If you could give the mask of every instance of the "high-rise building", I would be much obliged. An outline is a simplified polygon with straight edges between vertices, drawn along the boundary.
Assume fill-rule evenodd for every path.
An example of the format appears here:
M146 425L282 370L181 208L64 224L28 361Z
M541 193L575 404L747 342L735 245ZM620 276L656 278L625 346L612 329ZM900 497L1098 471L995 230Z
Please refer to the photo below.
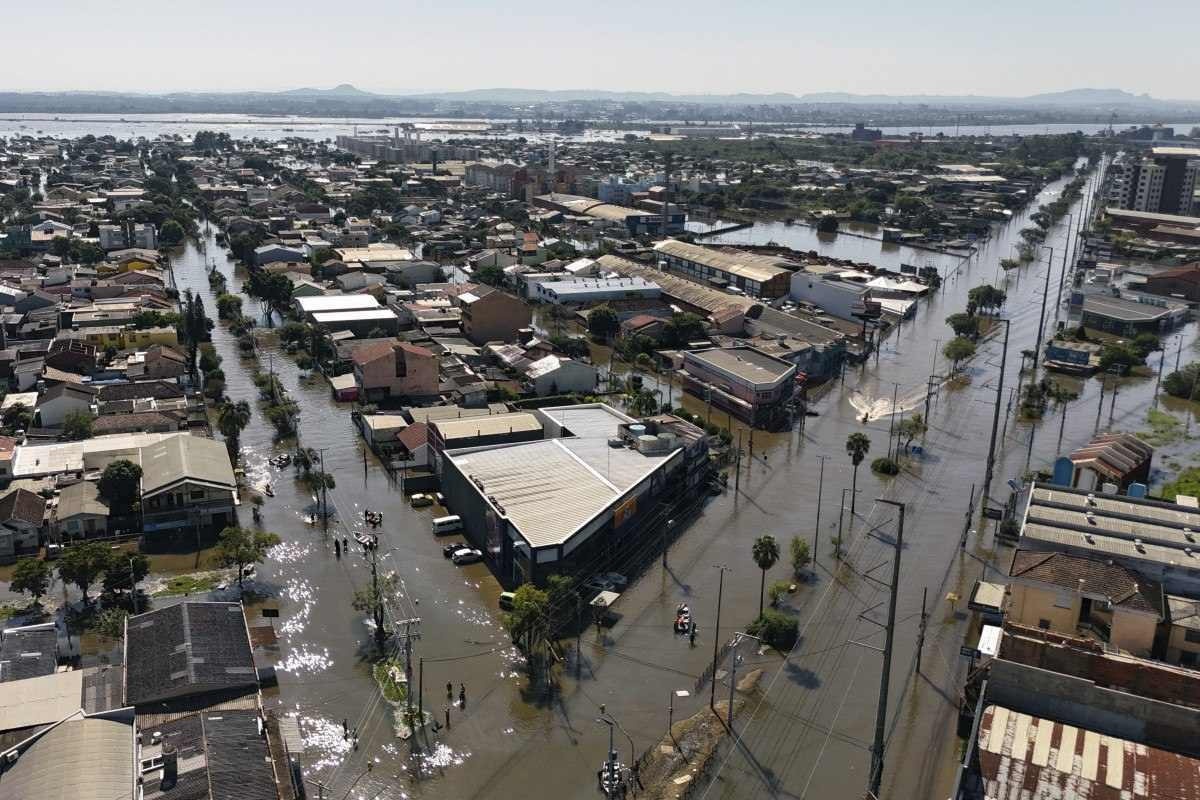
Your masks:
M1198 178L1200 174L1200 148L1165 146L1153 148L1148 155L1124 154L1116 159L1110 167L1108 185L1106 192L1108 204L1122 209L1189 216L1200 211L1196 197Z

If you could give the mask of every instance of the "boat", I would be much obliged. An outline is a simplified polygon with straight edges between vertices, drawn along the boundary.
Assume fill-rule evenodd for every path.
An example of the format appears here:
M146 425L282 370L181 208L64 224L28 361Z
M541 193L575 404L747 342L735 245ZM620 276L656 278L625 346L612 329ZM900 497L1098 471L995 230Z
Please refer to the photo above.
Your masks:
M690 608L685 604L681 603L676 610L676 617L673 626L675 633L682 634L688 633L692 625L692 618Z
M270 483L265 485L262 493L269 497L274 497L275 495L274 491Z

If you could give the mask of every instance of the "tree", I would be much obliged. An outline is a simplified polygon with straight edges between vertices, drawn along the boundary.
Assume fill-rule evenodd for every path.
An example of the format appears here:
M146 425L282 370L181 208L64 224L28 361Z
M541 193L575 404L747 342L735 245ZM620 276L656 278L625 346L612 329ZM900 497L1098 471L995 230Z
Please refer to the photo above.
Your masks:
M764 602L765 582L766 571L776 564L780 556L780 548L774 537L769 535L763 535L755 540L752 547L752 556L761 573L760 588L760 603L759 614L762 615Z
M47 562L37 558L23 558L17 562L13 570L10 586L11 591L30 594L35 603L40 603L40 599L47 591L51 575L51 570Z
M110 463L103 471L97 485L98 493L107 500L115 514L129 514L140 497L140 484L143 472L140 465L126 459L117 459Z
M798 536L794 536L790 543L790 554L793 573L797 578L801 577L803 571L811 561L810 547L807 541Z
M918 413L902 420L897 426L897 431L898 439L904 439L904 449L907 454L910 447L912 440L924 434L928 430L922 414Z
M1181 369L1166 376L1163 382L1163 388L1171 396L1183 399L1196 399L1200 392L1200 363L1195 362L1186 365Z
M385 621L384 614L385 604L389 596L394 593L398 585L398 577L393 573L389 573L368 584L355 592L352 601L352 607L359 612L371 614L375 628L375 641L381 648L385 640Z
M835 215L824 215L819 221L817 225L817 231L820 233L837 233L839 228L839 222Z
M15 403L3 412L1 422L5 434L10 435L19 430L28 430L33 420L33 413L28 407L21 403Z
M539 643L545 641L548 635L546 613L550 600L548 592L540 589L533 584L525 583L518 587L514 593L512 609L504 618L506 627L515 646L528 656Z
M106 608L97 618L94 628L97 633L110 639L120 639L124 633L126 622L129 616L129 612L122 608Z
M767 609L749 626L748 631L751 635L757 636L778 650L785 653L791 650L794 646L798 636L798 623L796 618L777 610Z
M952 370L958 372L960 362L973 356L976 351L976 345L969 339L965 337L959 336L946 343L943 349L943 355L952 362Z
M186 234L182 225L174 219L169 219L164 222L159 231L159 243L165 246L170 247L178 245L184 240Z
M968 293L968 301L969 307L973 306L981 311L999 310L1007 300L1006 292L991 285L985 284L970 289Z
M619 317L609 304L602 304L592 309L589 313L587 318L589 332L597 338L606 339L616 333L619 328Z
M242 308L243 302L240 296L227 293L223 293L218 296L216 301L219 319L236 319L242 315Z
M1127 372L1129 368L1144 364L1144 358L1130 345L1119 342L1113 342L1104 346L1100 356L1100 366L1102 370L1122 373Z
M499 286L503 284L505 276L504 270L500 267L493 265L476 268L473 273L473 278L479 282L493 286Z
M1142 358L1143 362L1151 353L1162 349L1160 340L1154 333L1144 332L1136 335L1130 343L1129 347Z
M125 592L132 592L135 588L137 583L145 579L151 569L148 558L140 553L127 554L110 550L110 559L106 565L102 584L104 593Z
M686 345L687 343L704 337L705 329L704 320L698 315L688 312L680 312L672 315L671 319L666 322L663 328L662 337L663 343L668 346L675 347Z
M248 401L243 400L235 402L227 401L218 408L218 429L225 438L231 460L236 460L239 447L240 435L251 419L251 409Z
M270 548L280 543L280 537L272 532L253 530L233 526L223 529L219 535L215 557L223 567L236 567L239 589L242 589L246 566L264 561Z
M68 413L64 418L63 425L63 435L69 440L75 441L91 438L93 430L93 419L90 413L82 410L77 410Z
M77 586L83 596L85 606L89 604L88 592L89 588L107 568L112 558L112 552L106 544L94 542L85 542L71 546L62 555L57 566L58 575L63 582Z
M1065 428L1066 412L1069 403L1079 398L1079 393L1057 383L1050 383L1049 396L1060 407L1061 411L1060 428L1056 450L1056 453L1061 453L1062 443Z
M851 501L851 512L852 518L855 508L857 477L859 466L869 452L871 444L869 437L861 432L855 432L848 437L846 443L846 450L851 459L853 467Z
M945 320L946 324L951 327L956 336L972 339L976 339L979 334L979 322L978 318L970 314L960 312L948 316Z

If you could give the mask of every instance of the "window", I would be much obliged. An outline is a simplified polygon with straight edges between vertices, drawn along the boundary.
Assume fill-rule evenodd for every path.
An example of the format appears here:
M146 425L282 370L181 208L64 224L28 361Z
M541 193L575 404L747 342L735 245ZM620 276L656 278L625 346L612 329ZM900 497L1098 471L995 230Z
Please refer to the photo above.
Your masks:
M200 500L204 499L204 490L195 490L191 492L191 500Z
M1051 624L1050 620L1042 618L1038 622L1038 628L1045 630L1049 630L1051 628Z
M1074 606L1073 597L1069 592L1058 592L1056 596L1054 603L1055 608L1070 609Z
M1200 630L1192 629L1186 629L1184 636L1185 641L1191 643L1200 643Z
M1189 667L1195 667L1200 660L1200 654L1194 651L1180 651L1180 664Z

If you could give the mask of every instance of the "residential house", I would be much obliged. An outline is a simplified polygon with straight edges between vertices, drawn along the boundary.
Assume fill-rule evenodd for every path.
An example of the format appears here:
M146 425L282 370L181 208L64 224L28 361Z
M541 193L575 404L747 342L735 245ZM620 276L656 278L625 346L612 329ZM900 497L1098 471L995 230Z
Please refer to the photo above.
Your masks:
M487 287L477 287L471 291L458 294L455 301L461 312L464 335L474 343L480 345L493 341L515 341L519 330L530 325L532 318L531 308L519 299L500 290Z
M94 415L93 407L96 401L97 390L91 386L67 382L61 382L48 387L40 397L36 409L41 427L54 428L61 427L68 416L73 413L81 413L90 417Z
M438 365L436 356L427 349L404 342L389 340L366 345L354 349L352 357L356 384L359 388L359 396L370 400L405 397L426 397L438 394Z
M182 354L171 348L161 345L153 345L145 351L129 358L127 376L132 379L149 379L170 380L179 378L187 373L188 369L186 358Z
M40 495L23 488L17 488L0 498L0 563L10 563L23 553L35 552L39 546L45 518L46 502Z
M301 248L285 246L281 244L265 244L255 249L254 254L255 264L260 266L273 262L299 262L305 260L305 254Z
M106 535L108 531L109 508L107 503L100 495L95 481L77 481L64 487L60 492L57 505L52 514L49 536L57 542L61 542Z
M590 393L595 391L598 381L598 373L596 367L578 360L551 354L529 364L524 374L534 394L540 397L570 393Z
M138 454L143 471L141 497L143 528L147 533L167 530L203 528L223 528L235 522L235 508L237 504L237 488L227 449L223 443L206 438L187 435L175 435L142 447Z
M1081 630L1094 633L1113 646L1145 658L1151 654L1158 625L1165 620L1166 601L1161 585L1121 565L1097 558L1080 557L1059 552L1044 552L1019 549L1014 552L1008 568L1011 597L1008 614L1010 620L1023 625L1074 635Z

